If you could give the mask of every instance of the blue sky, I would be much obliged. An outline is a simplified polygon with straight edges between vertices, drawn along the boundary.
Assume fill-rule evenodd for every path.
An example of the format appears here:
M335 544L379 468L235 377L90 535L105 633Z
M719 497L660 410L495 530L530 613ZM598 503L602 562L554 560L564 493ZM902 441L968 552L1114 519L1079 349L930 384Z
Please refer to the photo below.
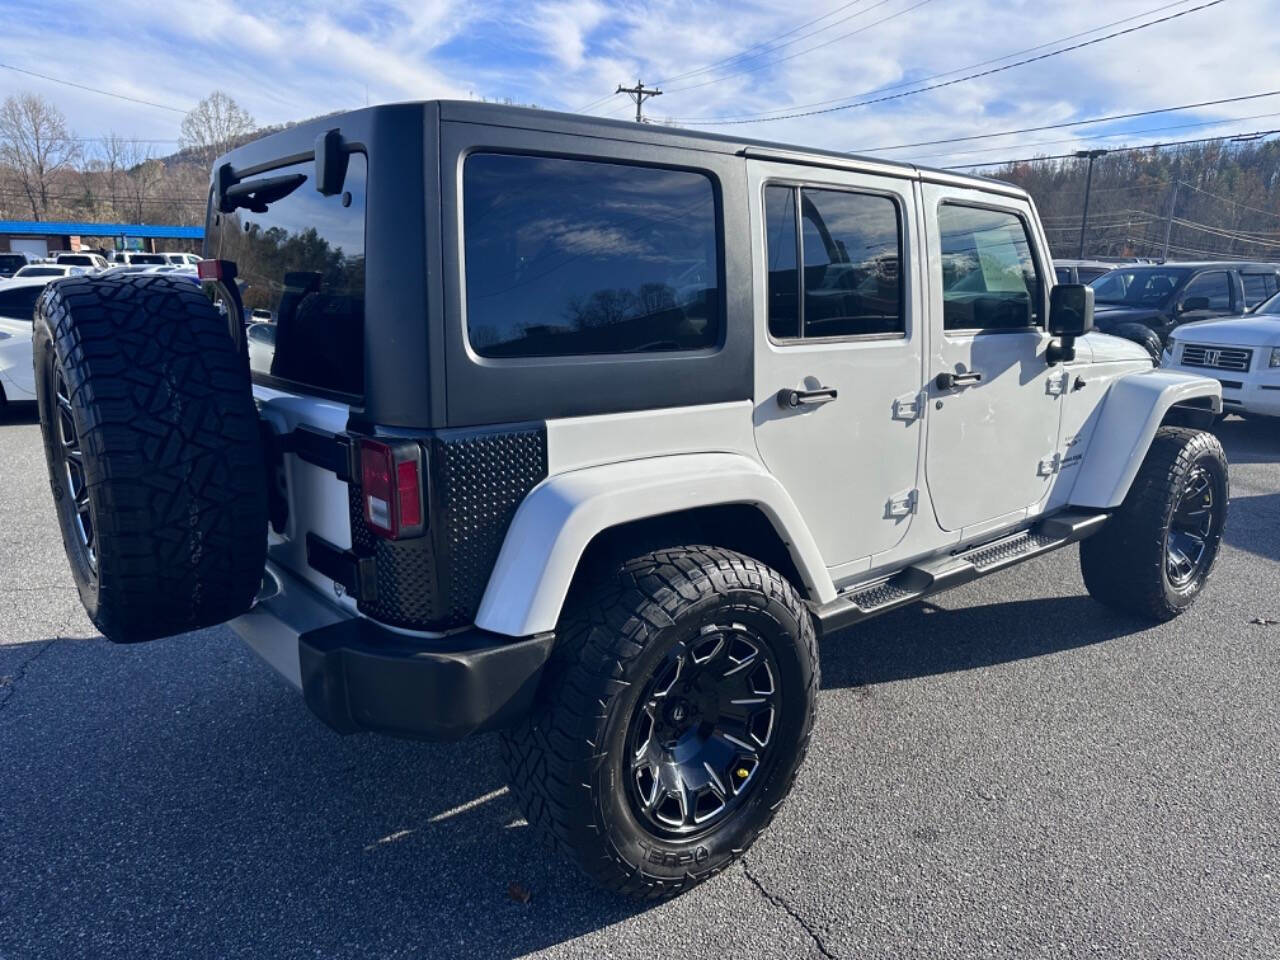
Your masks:
M486 97L625 118L633 109L623 96L602 99L621 82L663 82L665 94L645 105L649 116L749 136L848 150L993 132L1280 89L1280 43L1275 0L1228 0L1145 30L1042 61L919 95L804 118L726 126L707 125L709 119L776 113L810 104L913 89L924 78L989 61L1078 34L1073 43L1199 6L1208 0L790 0L786 3L662 2L615 4L598 0L306 2L302 0L122 0L62 3L37 15L29 0L2 0L1 63L184 109L215 88L228 93L266 124L379 102L444 97ZM1068 151L1080 146L1153 141L1280 127L1280 96L1075 130L1013 135L978 142L887 151L883 155L944 165ZM176 139L181 113L116 100L7 70L0 70L0 94L29 90L42 93L62 108L76 134ZM731 63L684 77L689 72L733 56Z

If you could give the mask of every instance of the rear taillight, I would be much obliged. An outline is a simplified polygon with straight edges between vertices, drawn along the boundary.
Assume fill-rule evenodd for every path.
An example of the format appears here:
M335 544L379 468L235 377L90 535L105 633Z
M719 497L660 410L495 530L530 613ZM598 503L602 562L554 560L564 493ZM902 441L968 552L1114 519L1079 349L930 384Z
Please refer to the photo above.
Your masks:
M198 276L202 281L206 280L213 281L221 280L223 275L222 261L214 259L206 259L198 262L196 266Z
M359 442L363 510L366 524L374 534L392 540L405 539L421 535L424 530L422 455L420 446L415 441L385 441L363 438Z

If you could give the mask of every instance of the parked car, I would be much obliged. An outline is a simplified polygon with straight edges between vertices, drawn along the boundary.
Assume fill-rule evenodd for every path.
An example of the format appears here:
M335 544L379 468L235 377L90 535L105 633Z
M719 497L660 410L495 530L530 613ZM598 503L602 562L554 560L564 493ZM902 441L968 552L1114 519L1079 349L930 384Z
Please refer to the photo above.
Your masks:
M1095 316L1098 329L1142 343L1157 363L1170 332L1181 324L1218 317L1247 313L1280 289L1280 267L1273 263L1241 262L1187 262L1145 266L1125 266L1091 281L1097 304Z
M9 252L0 254L0 278L10 278L20 269L33 261L25 252Z
M246 334L249 362L251 370L267 375L271 374L271 365L275 350L277 328L274 323L262 322L253 322L246 329Z
M819 681L817 637L1077 541L1085 587L1099 602L1149 622L1177 617L1203 592L1220 546L1227 506L1227 461L1209 426L1222 407L1216 379L1153 368L1140 346L1094 333L1092 289L1052 282L1052 262L1030 197L1018 186L917 167L650 126L468 101L378 106L295 125L218 158L208 217L206 291L164 274L61 280L40 303L36 332L47 462L71 573L91 620L111 641L143 641L227 621L332 729L447 741L494 729L525 815L605 887L651 901L676 894L731 865L767 826L789 791L814 731ZM270 305L277 317L270 373L244 363L243 294Z
M27 277L0 281L0 405L35 401L32 354L32 324L35 302L53 277Z
M1118 264L1092 260L1071 260L1057 259L1053 262L1057 283L1087 283L1117 268Z
M1162 366L1171 369L1207 374L1218 379L1222 386L1224 411L1243 415L1280 416L1280 294L1276 294L1247 315L1181 325L1172 332L1162 358Z
M114 265L133 266L138 265L149 266L164 265L168 263L164 254L133 251L114 251L110 262Z
M168 264L179 266L188 266L193 267L200 262L202 258L197 254L181 252L167 252L162 254Z
M24 266L15 273L14 278L33 278L38 277L51 278L80 275L93 271L85 267L67 264L47 263L38 263Z
M94 253L61 253L55 259L55 263L61 265L70 265L82 267L91 272L99 272L108 268L109 264L105 257Z

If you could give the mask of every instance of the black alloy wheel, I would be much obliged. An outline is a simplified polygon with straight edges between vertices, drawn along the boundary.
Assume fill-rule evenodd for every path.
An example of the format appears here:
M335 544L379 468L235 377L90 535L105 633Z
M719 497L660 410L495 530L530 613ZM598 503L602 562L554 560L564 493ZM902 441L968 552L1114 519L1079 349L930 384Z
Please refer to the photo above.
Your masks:
M772 759L773 732L780 707L779 671L767 644L743 624L704 626L694 642L673 647L643 692L629 727L629 797L639 821L659 836L687 837L711 828L738 808L750 793L757 769Z
M1210 556L1209 544L1215 525L1217 504L1214 495L1214 482L1204 465L1197 465L1188 475L1173 510L1165 545L1165 569L1171 585L1177 589L1183 589L1199 575Z
M72 411L71 394L62 371L50 357L53 367L54 404L56 411L56 448L60 461L59 479L64 481L55 494L59 500L67 499L67 515L77 536L73 543L78 545L79 559L92 575L97 574L96 526L90 501L84 458L79 434Z

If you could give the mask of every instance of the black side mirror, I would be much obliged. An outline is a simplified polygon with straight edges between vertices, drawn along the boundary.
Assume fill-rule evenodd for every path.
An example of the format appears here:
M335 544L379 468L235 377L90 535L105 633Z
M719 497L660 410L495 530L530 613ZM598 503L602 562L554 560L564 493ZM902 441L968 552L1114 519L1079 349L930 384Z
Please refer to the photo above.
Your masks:
M1189 297L1182 301L1179 311L1183 313L1197 311L1206 311L1210 309L1210 301L1208 297L1198 296L1194 297Z
M1058 339L1051 343L1045 356L1050 365L1075 360L1075 339L1088 333L1094 327L1094 291L1090 286L1082 284L1057 284L1051 290L1048 332Z

